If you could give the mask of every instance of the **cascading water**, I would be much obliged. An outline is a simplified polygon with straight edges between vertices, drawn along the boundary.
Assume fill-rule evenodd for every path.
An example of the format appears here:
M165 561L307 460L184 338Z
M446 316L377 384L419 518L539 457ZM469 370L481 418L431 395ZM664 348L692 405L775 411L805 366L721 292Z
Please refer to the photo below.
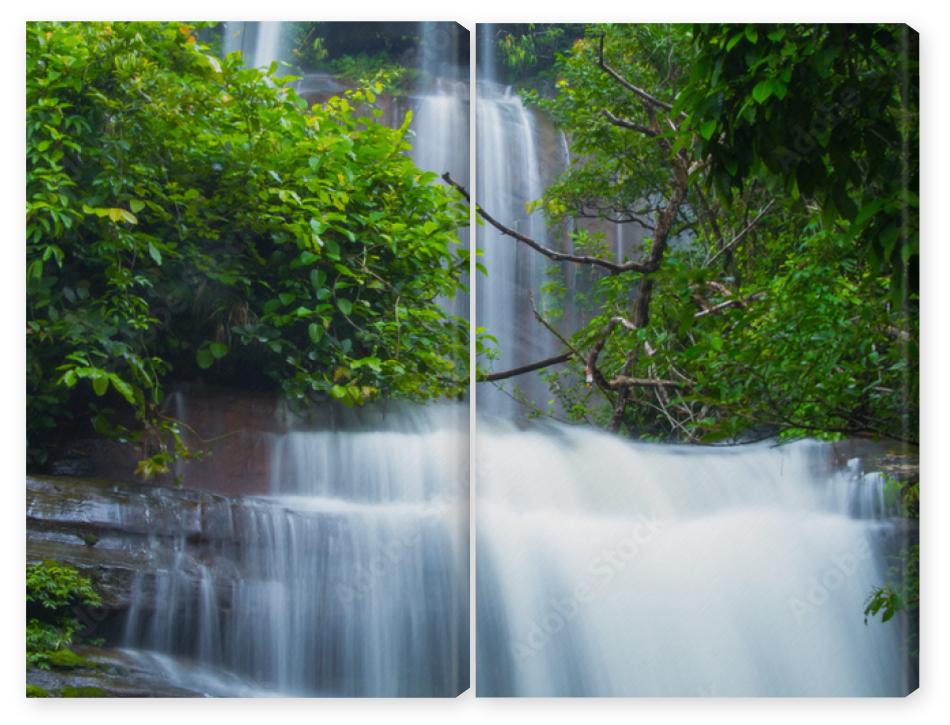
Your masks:
M415 137L411 156L419 168L441 175L448 172L454 180L466 187L469 183L469 87L467 75L457 62L461 44L467 36L460 27L452 23L425 22L420 24L422 85L408 97L408 109L398 104L398 116L411 109L413 115L411 127ZM457 294L453 299L440 301L451 314L467 318L470 314L468 294ZM469 241L469 232L466 228L458 230L460 244L467 248Z
M864 622L863 607L873 588L887 580L889 559L912 534L885 504L881 476L861 473L859 461L835 468L830 446L809 441L779 447L765 443L729 449L639 444L587 428L520 421L524 407L486 383L478 388L477 499L477 691L482 696L636 696L903 695L916 686L907 620ZM569 161L563 144L538 142L547 122L494 80L491 27L481 26L477 112L478 202L496 218L552 248L567 244L524 208ZM539 306L547 259L486 225L477 231L488 275L478 279L477 324L499 339L500 356L493 368L502 371L540 360L564 349L534 318L528 295ZM602 226L616 259L630 258L641 243L642 230L624 224ZM536 374L513 379L527 397L541 406L550 395ZM576 285L568 278L568 308Z
M179 529L201 532L200 542L182 532L166 562L156 564L157 575L139 574L134 584L135 599L124 624L123 644L160 664L172 685L194 687L196 671L206 692L215 695L267 694L357 696L452 696L468 687L468 543L467 412L460 406L409 409L383 419L271 435L271 495L233 499L222 497L198 511L178 511L175 516L200 518L199 525ZM156 558L168 550L168 542L153 537ZM151 516L170 515L153 509Z
M478 691L480 695L565 696L900 696L914 689L906 620L864 623L862 608L873 587L887 580L887 556L906 542L907 531L886 504L881 476L862 475L857 461L834 470L830 445L807 441L778 447L767 443L724 449L630 443L604 433L558 425L522 430L482 420L479 425L477 518L478 522Z
M527 213L526 204L541 198L545 183L566 166L561 136L547 126L542 129L537 114L525 107L519 96L508 88L489 81L479 81L476 114L478 178L477 202L504 224L548 246L561 247L566 243L550 233L540 213ZM541 293L549 260L485 224L477 229L478 246L489 275L479 281L477 322L498 340L499 357L493 362L496 370L513 368L551 356L560 351L560 343L549 333L539 334L532 307L542 308ZM521 407L508 393L483 385L479 392L479 409L509 416ZM516 384L529 398L543 402L546 398L545 388L540 379L532 375L519 379Z

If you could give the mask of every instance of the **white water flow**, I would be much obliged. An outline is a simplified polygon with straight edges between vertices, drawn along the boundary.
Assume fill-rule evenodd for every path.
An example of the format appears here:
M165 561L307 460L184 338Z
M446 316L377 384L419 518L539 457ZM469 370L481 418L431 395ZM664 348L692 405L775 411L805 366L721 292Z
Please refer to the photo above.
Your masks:
M916 685L907 619L864 621L863 608L873 588L888 581L890 558L913 533L886 507L881 476L862 473L860 461L833 463L833 447L809 441L777 447L770 443L724 448L641 444L583 427L518 422L526 408L485 382L478 388L477 499L477 692L486 696L696 696L903 695ZM477 104L478 202L497 219L553 248L567 243L524 209L569 162L563 136L506 89L492 82L490 56L481 56ZM557 340L534 319L529 296L539 305L547 260L487 225L477 231L488 275L478 279L478 324L497 337L502 356L491 365L497 372L524 365L563 351ZM619 260L635 254L643 231L630 225L604 225L608 250ZM552 397L535 373L512 381L537 405ZM572 297L584 284L566 270L567 310L577 306ZM559 323L569 332L577 319Z
M455 181L467 188L469 184L469 91L467 80L457 80L458 71L449 67L448 60L439 61L431 50L424 59L430 71L427 86L410 95L408 104L413 113L411 128L414 134L411 156L420 169L441 175L448 172ZM454 53L457 47L443 38L444 23L423 23L424 28L438 26L424 33L432 38L437 50ZM469 299L467 294L458 293L452 300L442 299L441 303L450 313L467 319L469 315ZM469 229L461 228L458 234L460 245L466 249L469 244ZM433 75L440 70L444 75Z
M834 468L830 446L809 441L777 447L765 443L723 450L633 443L587 429L555 425L524 430L482 420L479 433L477 514L478 518L478 694L484 695L559 696L897 696L911 689L906 620L864 623L862 609L871 589L886 580L887 558L906 536L899 520L888 518L881 476L862 475L857 462Z
M242 51L245 67L268 68L273 61L288 61L288 49L286 45L286 22L252 22L230 21L223 24L223 50L225 55L235 51Z
M479 83L476 113L478 178L477 198L480 205L499 221L548 247L565 248L564 238L551 235L540 212L528 213L526 204L541 197L545 184L565 166L563 138L547 125L542 128L537 114L525 107L519 96L508 88L486 81ZM533 315L532 305L543 311L542 286L546 278L548 259L486 224L478 228L477 237L488 275L479 281L477 324L497 339L498 356L491 364L495 371L507 370L551 356L561 351L562 346L554 336L541 328ZM511 395L513 384L507 383L506 392L484 384L479 390L479 410L508 415L516 414L522 407ZM515 385L529 398L543 404L548 398L546 388L536 374L517 378Z
M150 510L149 516L178 516L184 532L193 517L200 521L200 540L183 535L171 545L175 553L164 563L158 561L170 542L154 539L157 573L137 575L134 602L125 622L123 646L149 652L173 685L202 687L209 695L240 695L252 692L292 695L371 696L453 696L468 687L468 550L467 411L461 406L410 409L369 423L364 416L343 426L296 430L270 437L270 496L218 498L196 510Z

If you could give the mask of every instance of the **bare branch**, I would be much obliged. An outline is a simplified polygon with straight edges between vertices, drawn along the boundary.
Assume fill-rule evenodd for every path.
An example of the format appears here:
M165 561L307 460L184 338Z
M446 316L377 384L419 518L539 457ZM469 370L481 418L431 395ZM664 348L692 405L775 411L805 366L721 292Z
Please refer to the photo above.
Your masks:
M671 380L648 378L637 378L619 375L609 381L611 387L614 388L622 386L634 387L638 386L645 387L685 387L686 383Z
M629 211L611 206L600 206L592 204L583 204L571 215L576 218L604 220L618 225L631 223L636 224L647 231L654 231L655 227L643 218L644 212ZM618 211L613 216L610 211ZM655 210L648 210L655 213Z
M567 352L512 369L505 371L489 374L482 378L479 382L489 382L501 380L528 373L554 365L568 361L575 353L568 351Z
M747 297L745 300L737 298L731 299L704 309L694 315L694 318L699 318L716 313L731 307L743 307L749 302L760 297L764 296L765 292L757 292Z
M538 322L543 326L577 357L583 358L581 352L575 347L550 323L541 315L534 302L533 294L529 293L529 300L532 311Z
M601 338L594 344L588 357L585 368L585 380L588 385L595 383L603 389L615 389L599 370L597 366L597 360L614 328L619 325L633 332L638 329L635 324L620 316L614 316L610 320Z
M650 137L654 137L658 134L650 128L629 120L618 117L607 109L602 109L601 114L613 125L623 128L636 131Z
M630 397L630 387L622 386L619 390L614 406L610 424L610 430L615 433L619 431L622 423L623 415ZM639 348L634 346L627 354L623 367L620 374L628 377L639 355Z
M496 220L476 203L476 211L485 220L503 234L523 243L547 257L555 261L564 261L601 267L615 274L630 271L634 271L646 274L656 271L658 263L654 262L644 263L633 261L622 263L617 263L596 257L563 253L544 246L529 237L506 226ZM456 189L471 203L470 195L463 187L451 178L446 172L441 178Z
M766 205L747 226L743 228L732 240L722 247L706 262L706 266L710 265L721 255L735 248L742 240L768 212L774 204L775 199L771 199Z

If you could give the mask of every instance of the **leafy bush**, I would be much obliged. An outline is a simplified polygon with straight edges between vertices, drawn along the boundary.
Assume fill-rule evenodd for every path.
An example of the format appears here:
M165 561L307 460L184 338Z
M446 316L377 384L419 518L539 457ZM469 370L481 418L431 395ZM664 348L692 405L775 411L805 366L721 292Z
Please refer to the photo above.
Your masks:
M85 661L67 649L80 626L73 613L74 606L101 606L102 602L91 581L72 567L51 561L45 561L26 567L26 598L29 612L33 611L40 616L28 618L26 640L28 665L47 670L50 666L67 667L81 666Z
M467 323L446 313L437 301L458 293L467 252L458 245L457 230L468 219L464 205L409 160L409 117L395 130L377 122L379 83L310 108L288 85L294 78L242 67L237 53L221 62L196 40L195 27L173 23L39 23L27 24L27 114L28 436L32 463L43 463L44 447L55 429L92 420L97 431L141 443L150 456L139 469L144 475L166 471L172 456L184 454L177 423L161 415L163 385L172 373L179 379L212 375L216 382L278 387L296 405L334 399L353 406L385 395L421 400L463 392L467 373ZM116 410L132 410L137 423L132 427Z

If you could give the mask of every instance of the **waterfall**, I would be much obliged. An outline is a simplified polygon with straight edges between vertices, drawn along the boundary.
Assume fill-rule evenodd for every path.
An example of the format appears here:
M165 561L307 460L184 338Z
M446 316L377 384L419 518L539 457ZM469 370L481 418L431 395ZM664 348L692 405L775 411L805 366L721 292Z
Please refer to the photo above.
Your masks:
M524 406L486 383L478 389L477 526L477 689L484 696L815 696L904 695L917 685L910 622L900 615L890 622L864 621L863 608L873 588L888 580L891 557L914 538L914 531L889 505L881 475L863 472L860 459L837 465L831 445L808 441L782 446L767 443L731 448L706 448L636 443L582 427L522 422ZM507 88L494 82L490 32L482 27L477 112L477 199L496 219L549 247L566 248L566 239L524 208L570 163L565 139ZM539 309L548 260L485 224L476 235L489 275L478 280L478 325L499 339L500 357L492 363L494 370L510 369L551 356L564 348L534 317L530 297ZM578 220L578 227L601 233L618 261L636 254L644 231L635 226ZM537 374L515 378L522 394L542 407L550 395ZM589 274L564 270L568 300L589 281ZM582 321L569 313L559 323L567 333Z
M553 425L522 430L482 420L479 425L477 518L478 522L478 694L537 696L900 696L914 688L904 620L864 622L862 608L873 587L886 580L888 555L906 541L906 532L887 505L881 476L862 473L858 460L834 467L830 444L803 442L777 447L767 443L723 449L633 443L587 429Z
M414 112L411 126L414 136L411 156L420 169L441 175L448 172L453 179L465 187L469 187L469 88L467 70L457 65L460 46L467 38L467 33L454 23L426 22L420 24L422 87L414 91L408 98L408 109L398 105L399 121L406 109ZM467 319L469 315L469 295L459 293L451 300L441 299L442 303L450 313ZM464 248L469 245L469 229L459 229L459 241Z
M187 686L198 671L207 694L232 695L251 693L348 696L453 696L468 687L468 550L467 411L459 405L409 409L381 417L360 416L337 426L297 427L284 434L270 434L270 495L238 498L218 497L197 511L169 511L151 502L147 518L179 517L181 533L171 544L160 535L151 536L155 573L137 575L123 633L124 647L160 666L174 685Z
M534 111L526 108L519 96L507 88L489 81L479 81L476 111L478 182L477 197L479 204L505 225L529 236L545 246L565 248L564 236L551 233L540 212L527 213L526 204L541 197L545 187L566 165L562 135L556 132ZM535 318L531 304L542 310L542 286L546 279L548 259L485 224L477 229L477 240L488 275L479 279L477 323L497 339L499 355L493 363L494 370L511 369L561 352L561 345L555 337L541 328ZM516 414L522 406L507 393L487 385L479 389L479 410L508 415ZM546 387L536 374L518 378L517 387L532 400L543 404L548 398Z
M246 67L267 68L274 61L287 60L286 36L286 22L250 22L230 21L223 23L223 50L225 55L241 50Z
M496 56L497 52L495 47L496 39L495 24L481 23L477 25L477 38L478 76L479 80L493 81L497 80Z

